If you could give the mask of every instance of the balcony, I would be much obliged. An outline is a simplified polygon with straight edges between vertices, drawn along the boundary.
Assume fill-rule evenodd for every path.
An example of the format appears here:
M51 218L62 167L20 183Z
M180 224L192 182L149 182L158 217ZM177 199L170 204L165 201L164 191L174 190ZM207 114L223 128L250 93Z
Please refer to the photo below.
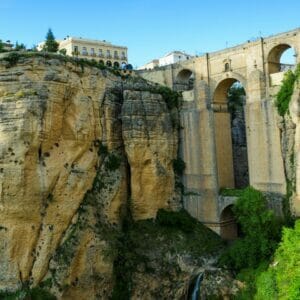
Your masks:
M114 59L119 59L119 56L118 55L114 55Z
M104 57L103 53L99 53L98 56L99 57L103 58Z
M109 53L108 55L107 53L106 58L112 58L112 57Z
M121 60L127 60L127 57L125 56L121 56Z
M95 57L96 57L96 54L95 53L91 53L90 56Z
M81 55L84 56L88 56L88 52L82 52Z

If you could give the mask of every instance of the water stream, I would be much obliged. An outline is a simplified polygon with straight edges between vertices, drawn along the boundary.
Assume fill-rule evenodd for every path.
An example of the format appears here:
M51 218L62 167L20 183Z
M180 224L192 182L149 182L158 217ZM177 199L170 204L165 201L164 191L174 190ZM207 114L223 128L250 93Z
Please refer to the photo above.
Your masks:
M199 296L201 283L203 279L203 273L200 273L197 277L193 290L191 297L191 300L198 300Z

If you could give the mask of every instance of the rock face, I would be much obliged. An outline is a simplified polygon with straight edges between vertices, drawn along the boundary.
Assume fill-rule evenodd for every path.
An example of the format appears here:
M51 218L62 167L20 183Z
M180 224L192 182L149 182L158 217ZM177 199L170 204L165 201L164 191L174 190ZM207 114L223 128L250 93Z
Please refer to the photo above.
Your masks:
M107 71L54 59L45 59L40 57L20 58L16 66L1 60L0 67L0 265L0 290L15 290L26 284L33 286L42 283L49 283L53 292L61 299L87 299L106 298L112 293L114 255L110 254L112 248L108 236L119 228L128 205L134 220L154 218L159 208L172 209L175 197L172 161L177 155L177 130L173 128L168 108L161 95L151 92L148 84L138 79L123 80Z
M283 153L285 157L285 164L286 176L287 180L291 183L291 207L292 213L298 216L300 213L300 87L299 82L296 82L294 90L291 101L289 107L290 116L286 116L286 122L282 122L287 126L282 126L283 137L282 140Z

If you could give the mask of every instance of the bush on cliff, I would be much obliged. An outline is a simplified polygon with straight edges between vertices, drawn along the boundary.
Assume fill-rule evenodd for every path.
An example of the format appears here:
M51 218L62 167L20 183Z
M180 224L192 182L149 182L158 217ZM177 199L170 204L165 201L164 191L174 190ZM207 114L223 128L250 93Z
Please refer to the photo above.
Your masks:
M255 299L260 300L286 299L291 300L296 300L300 299L300 220L296 221L294 229L284 227L282 240L275 254L274 262L269 267L267 271L260 274L257 280L257 293Z
M289 106L290 101L293 93L295 81L299 78L300 74L300 65L298 65L295 71L296 72L294 72L290 70L289 71L285 73L283 81L280 89L276 97L275 104L277 108L279 115L283 116L288 112Z
M238 222L240 224L243 238L236 240L221 257L221 263L226 265L235 270L241 270L242 268L257 267L260 262L270 258L274 252L275 249L280 238L280 230L281 228L279 220L275 216L273 212L267 208L267 201L262 193L250 187L244 189L233 208L235 214Z
M0 292L0 299L3 300L54 300L58 299L56 297L46 290L39 287L37 287L30 289L27 287L25 287L15 292Z

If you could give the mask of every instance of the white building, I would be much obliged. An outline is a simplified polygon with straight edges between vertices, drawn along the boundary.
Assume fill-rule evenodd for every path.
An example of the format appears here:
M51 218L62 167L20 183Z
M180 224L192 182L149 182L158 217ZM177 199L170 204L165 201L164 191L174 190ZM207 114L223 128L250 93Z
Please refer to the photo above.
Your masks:
M146 69L152 69L156 67L164 66L187 60L192 58L193 56L190 55L180 51L173 51L158 59L153 60L150 62L138 68L139 70Z
M127 47L114 45L106 41L94 40L83 38L69 37L69 36L62 40L56 40L59 45L59 50L65 50L66 55L73 56L80 58L95 60L110 67L113 66L118 68L122 65L127 65L128 61L127 56ZM37 47L38 51L42 51L45 44L45 42L41 42L43 43L39 43Z

